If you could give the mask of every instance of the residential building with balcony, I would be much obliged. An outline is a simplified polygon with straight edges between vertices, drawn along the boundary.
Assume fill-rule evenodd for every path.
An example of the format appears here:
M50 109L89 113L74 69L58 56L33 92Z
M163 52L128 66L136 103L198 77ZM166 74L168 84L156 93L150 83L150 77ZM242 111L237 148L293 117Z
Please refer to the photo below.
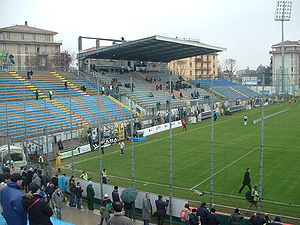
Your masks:
M168 66L170 71L171 71L175 74L182 77L187 80L209 79L211 79L212 76L215 77L218 75L218 63L217 54L206 54L208 55L203 55L186 58L177 60L171 61Z
M13 55L13 60L15 64L12 64L12 69L21 70L49 70L55 67L57 63L57 60L60 56L60 47L63 43L60 41L55 41L54 36L58 33L51 31L42 29L34 27L28 26L27 21L25 21L25 25L16 25L8 27L0 28L0 53L7 53Z

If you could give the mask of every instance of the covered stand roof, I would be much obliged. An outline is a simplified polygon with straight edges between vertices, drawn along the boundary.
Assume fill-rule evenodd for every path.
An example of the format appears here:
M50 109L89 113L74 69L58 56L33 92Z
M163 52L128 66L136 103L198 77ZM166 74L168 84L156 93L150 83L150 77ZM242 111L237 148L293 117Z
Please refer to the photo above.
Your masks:
M214 53L226 50L225 48L218 47L209 45L194 41L182 40L175 38L171 38L160 36L152 36L150 37L133 41L129 41L104 48L100 48L93 50L79 53L80 58L106 59L123 60L137 61L160 62L169 62L173 60L195 56L199 55L206 54Z

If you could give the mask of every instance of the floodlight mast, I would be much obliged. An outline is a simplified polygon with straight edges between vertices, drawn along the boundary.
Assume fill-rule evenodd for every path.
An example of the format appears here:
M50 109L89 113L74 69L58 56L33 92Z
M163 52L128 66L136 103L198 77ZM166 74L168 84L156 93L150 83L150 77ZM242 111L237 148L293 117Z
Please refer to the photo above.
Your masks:
M276 2L277 3L275 15L275 21L281 21L282 33L281 52L281 91L282 93L286 92L285 87L285 80L287 80L287 79L284 75L284 21L290 21L292 4L292 1L280 0ZM276 81L276 94L278 94L280 89L280 84L279 77L277 74Z

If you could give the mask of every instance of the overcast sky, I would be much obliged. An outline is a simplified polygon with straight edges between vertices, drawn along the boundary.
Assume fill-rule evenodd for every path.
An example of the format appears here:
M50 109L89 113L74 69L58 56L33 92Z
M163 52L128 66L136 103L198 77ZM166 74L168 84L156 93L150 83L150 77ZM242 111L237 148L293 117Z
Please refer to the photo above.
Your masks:
M281 41L281 23L274 21L275 8L277 0L159 0L144 1L140 0L113 0L109 1L99 0L13 0L0 0L0 28L16 24L24 24L24 21L29 21L27 25L58 32L55 39L63 41L62 49L77 53L77 44L78 36L88 36L118 39L123 36L128 41L155 35L161 35L170 37L189 38L196 39L207 44L227 48L226 52L220 53L219 59L221 63L227 58L233 58L237 60L238 69L244 69L248 66L253 69L260 65L269 65L270 61L269 51L272 45ZM300 40L300 0L293 0L292 15L290 22L285 22L285 40ZM83 47L88 48L95 44L85 41Z

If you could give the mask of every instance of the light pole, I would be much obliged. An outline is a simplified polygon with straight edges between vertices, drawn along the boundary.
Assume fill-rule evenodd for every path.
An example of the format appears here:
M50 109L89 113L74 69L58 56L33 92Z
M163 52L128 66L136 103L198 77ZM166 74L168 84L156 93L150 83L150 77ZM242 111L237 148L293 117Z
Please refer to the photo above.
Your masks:
M284 21L290 21L292 4L292 1L280 0L277 1L275 16L275 21L281 21L282 33L281 52L281 92L284 93L286 92L285 88L285 84L287 79L284 75ZM277 74L276 78L277 82L276 83L277 95L279 91L280 93L280 84L279 77Z

